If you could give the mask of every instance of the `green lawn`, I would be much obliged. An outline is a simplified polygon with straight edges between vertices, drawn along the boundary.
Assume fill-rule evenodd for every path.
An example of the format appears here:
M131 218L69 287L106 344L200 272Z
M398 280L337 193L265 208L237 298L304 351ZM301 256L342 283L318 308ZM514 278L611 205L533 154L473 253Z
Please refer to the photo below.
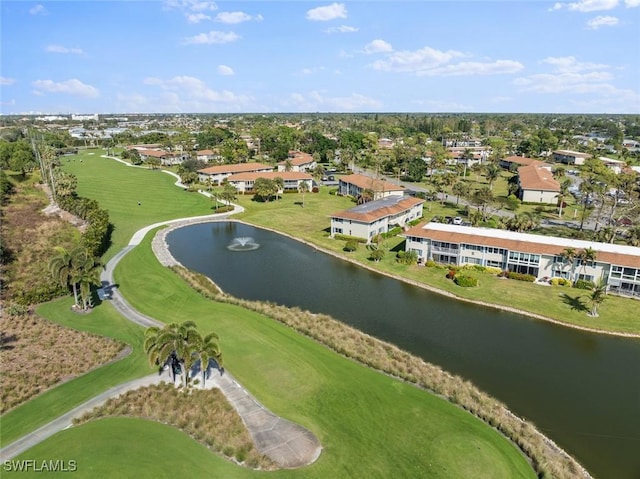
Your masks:
M212 201L199 194L185 191L174 185L176 178L159 170L129 167L110 159L102 158L103 150L82 151L76 156L62 160L65 171L72 173L78 177L77 193L81 196L97 200L101 207L109 211L110 220L115 226L112 236L112 245L103 258L104 263L126 245L134 233L141 228L157 222L188 216L206 215L214 213Z
M71 311L72 298L64 299L41 305L36 312L42 316L61 325L76 329L114 338L133 347L133 352L121 360L94 370L79 377L47 391L1 416L2 431L0 443L3 447L23 435L32 431L98 394L125 381L146 375L152 372L148 365L142 349L143 329L124 318L109 305L103 304L96 308L89 315L79 315Z

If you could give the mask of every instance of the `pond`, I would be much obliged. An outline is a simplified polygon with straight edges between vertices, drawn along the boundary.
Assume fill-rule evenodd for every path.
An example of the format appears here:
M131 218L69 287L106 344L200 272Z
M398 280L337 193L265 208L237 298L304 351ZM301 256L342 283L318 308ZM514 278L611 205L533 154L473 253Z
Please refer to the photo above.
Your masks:
M168 234L167 242L174 257L186 267L207 275L226 292L241 298L266 301L328 314L365 332L394 344L472 382L507 405L515 413L530 420L599 478L640 479L640 341L589 333L451 299L370 271L321 252L287 237L237 222L214 222L183 227ZM237 248L239 238L251 248Z

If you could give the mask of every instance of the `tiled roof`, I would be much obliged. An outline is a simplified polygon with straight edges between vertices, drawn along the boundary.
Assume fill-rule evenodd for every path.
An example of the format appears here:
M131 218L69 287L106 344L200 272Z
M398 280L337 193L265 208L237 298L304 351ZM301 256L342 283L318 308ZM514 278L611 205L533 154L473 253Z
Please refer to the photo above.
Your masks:
M462 243L503 248L513 251L550 255L560 255L566 247L580 250L591 248L597 252L596 261L629 267L640 268L640 247L621 245L530 234L503 230L434 223L428 223L415 226L406 232L404 236L419 237L458 244Z
M536 160L531 158L518 156L510 156L508 157L503 159L502 161L511 163L515 163L523 166L527 166L539 160Z
M201 156L206 155L210 156L215 154L216 153L212 150L208 149L204 150L201 150L197 151L197 155Z
M213 175L218 174L229 174L245 172L251 172L261 170L273 170L273 166L259 163L253 162L251 163L245 163L221 165L214 166L198 170L198 173Z
M168 156L172 156L173 155L169 152L160 150L142 149L138 149L140 155L149 156L159 158Z
M545 164L539 161L535 161L527 166L522 166L518 168L518 175L521 188L527 190L538 190L560 192L560 185L558 181L554 179L551 171L543 165Z
M405 188L384 180L378 180L364 175L356 174L343 176L338 179L341 182L352 184L362 189L370 189L375 192L388 191L401 191Z
M282 161L277 164L281 165L285 165L288 161L294 166L298 166L308 164L313 162L314 160L312 155L305 153L295 151L297 152L289 152L290 157L286 160Z
M234 174L227 178L227 181L231 182L238 181L253 181L258 178L265 178L272 179L279 177L285 180L311 180L312 176L308 173L292 171L284 172L271 171L267 172L246 172Z
M586 158L592 157L590 156L592 155L585 153L579 152L571 150L554 150L553 153L556 154L567 156Z
M331 218L336 218L349 219L365 223L371 223L377 220L385 217L399 214L408 210L414 206L424 203L424 200L412 197L391 196L363 204L347 210L332 214Z

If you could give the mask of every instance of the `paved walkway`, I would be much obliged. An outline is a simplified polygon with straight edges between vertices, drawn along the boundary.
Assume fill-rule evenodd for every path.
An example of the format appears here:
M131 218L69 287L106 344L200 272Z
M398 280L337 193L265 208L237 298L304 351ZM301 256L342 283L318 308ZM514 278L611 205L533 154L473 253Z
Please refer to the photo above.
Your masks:
M223 374L213 373L207 381L206 388L218 387L237 411L247 428L258 451L271 459L282 468L295 468L305 466L315 462L321 453L322 447L315 435L303 427L277 416L264 407L225 370ZM0 449L0 462L9 460L71 425L73 420L82 416L87 412L128 391L170 380L165 376L154 374L116 386L93 398L31 433ZM157 223L146 227L135 233L127 246L112 258L105 267L101 275L102 288L109 295L109 300L118 312L130 320L144 327L157 326L163 327L164 324L135 310L123 297L114 282L113 273L116 266L122 258L142 240L149 231L163 225L172 225L171 229L182 226L219 219L225 219L231 214L242 211L241 207L234 205L234 211L221 214L181 219ZM170 253L165 240L167 230L163 230L153 239L153 250L161 264L167 266L177 264Z

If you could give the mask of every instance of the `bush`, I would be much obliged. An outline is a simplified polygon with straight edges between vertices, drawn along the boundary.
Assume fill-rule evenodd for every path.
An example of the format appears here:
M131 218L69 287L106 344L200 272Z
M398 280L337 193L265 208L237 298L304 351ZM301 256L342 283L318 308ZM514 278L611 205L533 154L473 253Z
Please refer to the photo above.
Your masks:
M465 287L474 287L478 286L478 282L477 278L465 275L457 275L454 277L454 281L458 286Z
M506 276L507 278L521 281L530 282L535 282L536 278L534 275L525 274L521 273L513 272L509 272Z
M425 264L426 267L436 267L436 262L434 260L430 259L431 260L427 260Z
M463 269L475 271L480 272L484 272L486 271L486 267L476 264L465 264L463 267Z
M366 243L367 241L366 239L347 235L341 234L337 234L333 236L336 240L347 241L355 241L358 243Z
M446 277L446 278L452 280L454 279L456 275L456 271L452 269L451 269L447 272Z
M574 288L587 290L591 290L595 288L595 284L591 281L581 279L577 279L573 285Z
M417 253L414 251L400 251L397 255L397 261L402 264L410 265L415 264L417 263L418 257Z
M395 236L402 232L402 228L398 226L396 226L387 232L382 234L383 239L384 238L387 238Z
M343 250L347 252L351 252L356 251L358 246L358 242L354 240L347 240L343 249Z
M501 272L502 274L502 270L500 268L492 267L486 267L485 270L486 273L500 275Z
M375 262L379 262L384 256L385 255L385 251L380 249L376 249L372 250L368 258Z
M559 277L553 277L555 278L551 278L550 283L551 285L556 286L571 286L571 281L567 279Z

